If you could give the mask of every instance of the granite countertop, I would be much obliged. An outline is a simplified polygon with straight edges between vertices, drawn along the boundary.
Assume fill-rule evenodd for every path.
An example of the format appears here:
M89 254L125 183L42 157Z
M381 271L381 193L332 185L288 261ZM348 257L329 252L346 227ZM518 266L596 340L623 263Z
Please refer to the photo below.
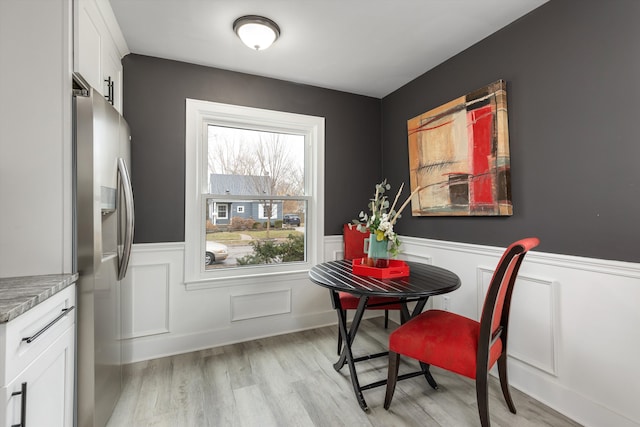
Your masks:
M15 318L74 283L78 279L78 274L55 274L51 275L28 276L5 278L0 278L0 323L5 323Z

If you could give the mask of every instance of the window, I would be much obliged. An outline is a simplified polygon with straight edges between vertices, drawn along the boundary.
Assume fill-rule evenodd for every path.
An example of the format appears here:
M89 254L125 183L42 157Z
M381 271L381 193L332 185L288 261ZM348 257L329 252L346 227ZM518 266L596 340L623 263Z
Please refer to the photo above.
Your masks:
M228 206L225 204L218 203L217 206L217 218L220 219L228 219L227 210L228 212Z
M278 219L278 206L276 202L272 205L261 203L258 206L259 210L258 217L260 219L268 219L266 218L274 219Z
M249 282L254 277L266 274L283 274L305 271L321 259L323 244L323 206L324 118L186 99L186 132L185 269L185 283L196 286L223 280L228 284L230 279Z

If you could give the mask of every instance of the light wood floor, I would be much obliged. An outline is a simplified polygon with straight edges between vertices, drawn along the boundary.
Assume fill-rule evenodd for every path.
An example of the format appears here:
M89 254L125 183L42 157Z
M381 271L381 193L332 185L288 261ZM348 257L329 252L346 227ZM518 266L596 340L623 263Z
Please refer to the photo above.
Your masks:
M474 382L434 367L432 373L439 385L438 391L430 388L423 376L399 381L389 412L383 408L385 386L365 391L364 395L370 409L366 413L360 409L352 390L347 366L337 373L332 366L336 359L336 330L334 326L263 339L128 365L125 369L125 388L107 427L206 427L233 427L374 426L379 427L428 426L459 427L480 425L477 411ZM513 388L512 395L518 412L515 416L507 410L496 378L490 380L490 412L493 427L574 426L580 425ZM354 346L354 355L383 351L386 346L388 330L383 329L381 317L363 321ZM365 384L386 377L387 357L357 363L360 382ZM405 361L400 373L416 370L417 364Z

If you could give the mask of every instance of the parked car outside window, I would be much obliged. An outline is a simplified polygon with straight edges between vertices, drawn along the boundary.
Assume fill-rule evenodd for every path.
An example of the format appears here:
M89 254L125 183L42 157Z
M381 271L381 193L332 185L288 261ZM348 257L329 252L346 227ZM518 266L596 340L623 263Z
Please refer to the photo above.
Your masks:
M285 214L283 218L283 224L294 226L300 226L301 222L300 218L298 215L290 214Z
M210 265L216 262L221 262L225 260L228 256L228 249L226 245L213 241L207 241L206 244L205 261L205 265Z

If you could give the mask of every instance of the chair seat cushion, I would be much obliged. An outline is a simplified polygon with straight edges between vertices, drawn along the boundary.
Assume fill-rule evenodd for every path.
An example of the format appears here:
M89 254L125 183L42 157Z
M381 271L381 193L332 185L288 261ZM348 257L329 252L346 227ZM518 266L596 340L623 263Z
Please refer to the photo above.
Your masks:
M428 310L402 325L390 334L389 341L389 349L394 352L465 376L474 379L476 378L476 356L480 326L479 322L454 313L438 310ZM502 352L502 342L499 338L490 349L489 368L494 364Z
M401 309L401 305L398 301L398 298L392 297L383 297L373 296L368 299L367 310L373 310L377 309L382 310L397 310ZM357 309L359 301L359 296L345 292L339 292L340 303L343 310L353 310ZM390 305L368 307L372 304L384 304L387 303Z

